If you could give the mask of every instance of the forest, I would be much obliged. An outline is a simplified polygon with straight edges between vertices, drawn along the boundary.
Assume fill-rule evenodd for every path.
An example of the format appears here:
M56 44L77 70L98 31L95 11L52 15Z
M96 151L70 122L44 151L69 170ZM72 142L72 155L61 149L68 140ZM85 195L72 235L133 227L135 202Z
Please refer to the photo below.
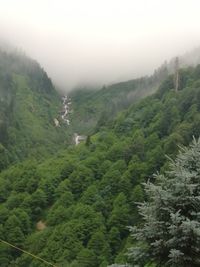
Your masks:
M1 52L0 77L1 106L0 115L0 239L27 251L59 267L88 267L127 266L199 266L199 223L199 183L200 145L198 141L200 129L200 65L180 69L179 91L174 90L174 74L165 75L150 88L152 93L148 96L142 95L137 101L133 99L111 117L104 114L101 100L104 90L113 100L116 92L108 87L98 92L88 92L87 99L92 109L96 107L93 95L100 94L99 107L93 118L92 129L83 128L87 136L86 141L76 146L69 141L71 131L64 124L57 128L53 124L53 118L58 116L61 105L59 96L47 75L38 64L22 57L15 60L22 66L15 68L12 56ZM2 243L0 243L0 262L2 267L18 266L23 267L39 267L48 266L43 262ZM170 235L181 239L175 248L171 245L164 247L161 233L158 239L154 222L158 223L172 215L174 222L171 227ZM75 101L74 108L78 112L78 100L79 108L78 118L71 118L76 122L86 114L84 93L72 92L71 99ZM185 227L181 232L173 227L183 220ZM184 203L187 210L183 214L178 204ZM188 253L188 246L180 246L185 242L194 245ZM179 153L180 147L189 146L194 139L193 145ZM142 85L146 89L150 78L146 78ZM189 191L195 197L195 202L190 202ZM159 233L166 230L164 226L160 226ZM123 82L120 86L120 94L123 94ZM183 202L183 196L188 196L188 201ZM160 197L166 203L162 208ZM137 86L137 81L133 81L133 89ZM194 228L187 226L191 220ZM147 219L147 214L151 220L151 226ZM181 190L187 185L186 191ZM171 207L170 212L165 210ZM155 90L158 82L159 88ZM191 209L192 213L186 213ZM159 214L155 215L156 209Z
M60 96L46 73L37 62L29 58L23 54L14 52L10 53L0 50L0 152L0 163L1 169L6 168L9 164L21 161L30 157L41 159L56 151L61 147L63 147L64 140L67 139L64 127L54 128L54 120L59 114L61 106Z

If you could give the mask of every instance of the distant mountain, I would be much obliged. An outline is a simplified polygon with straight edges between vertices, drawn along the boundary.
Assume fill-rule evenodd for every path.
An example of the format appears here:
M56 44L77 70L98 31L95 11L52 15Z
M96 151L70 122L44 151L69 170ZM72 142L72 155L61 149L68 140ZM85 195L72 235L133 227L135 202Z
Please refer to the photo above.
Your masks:
M145 96L149 95L156 91L160 82L164 78L168 75L167 69L161 68L157 73L149 77L144 77L137 79L122 82L106 86L99 90L84 88L77 89L71 92L69 95L72 100L72 106L73 112L71 116L72 122L72 126L74 130L84 134L89 134L93 133L102 126L111 122L116 115L118 113Z
M100 89L92 89L85 87L74 90L69 94L72 100L72 104L73 112L71 116L72 121L71 125L75 132L79 132L83 134L89 134L93 133L102 126L111 122L117 113L127 108L132 104L144 97L150 95L156 91L159 85L169 74L173 74L175 70L175 58L172 58L169 62L165 62L158 68L154 71L153 75L118 83L106 86ZM200 48L197 48L179 57L179 64L180 68L186 68L189 66L195 66L200 63Z
M8 53L0 50L0 157L2 157L2 167L10 162L14 162L37 154L38 157L44 156L47 152L52 152L58 149L59 145L63 144L65 137L64 127L55 127L54 119L58 117L62 105L61 98L55 89L45 71L40 67L38 63L22 54L14 53Z

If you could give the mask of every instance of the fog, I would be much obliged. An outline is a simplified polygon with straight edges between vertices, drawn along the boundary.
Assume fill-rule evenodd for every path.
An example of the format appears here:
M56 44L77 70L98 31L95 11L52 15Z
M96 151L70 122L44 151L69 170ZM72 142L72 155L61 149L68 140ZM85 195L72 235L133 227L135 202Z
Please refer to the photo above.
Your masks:
M196 0L113 0L0 0L0 39L23 50L42 65L54 82L65 90L69 90L74 87L81 84L105 84L133 78L152 73L160 64L174 56L182 54L200 45L200 1Z

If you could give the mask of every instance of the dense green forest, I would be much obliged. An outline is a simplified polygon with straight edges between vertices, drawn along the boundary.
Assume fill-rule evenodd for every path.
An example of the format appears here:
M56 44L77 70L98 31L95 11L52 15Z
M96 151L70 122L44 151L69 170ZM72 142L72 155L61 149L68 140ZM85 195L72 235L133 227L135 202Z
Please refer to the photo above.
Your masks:
M169 168L169 161L166 154L174 159L179 150L178 145L188 145L191 141L193 136L198 138L200 130L200 66L180 70L180 80L179 91L175 92L173 75L167 76L154 94L134 103L114 117L104 116L93 134L88 136L86 141L77 146L69 145L56 153L39 162L40 150L45 150L46 146L51 151L59 139L58 147L62 140L62 131L56 134L58 129L50 123L58 111L58 96L47 78L49 92L42 91L41 101L45 102L53 114L49 116L47 128L42 123L42 129L48 129L38 137L41 129L37 125L38 121L31 121L31 130L23 126L12 123L6 128L5 135L8 140L16 140L10 137L12 128L17 138L16 143L2 142L2 153L8 152L17 153L17 149L23 149L25 159L27 151L23 146L23 142L28 138L27 142L34 140L28 149L32 155L38 151L36 156L11 166L0 173L0 235L2 239L34 254L60 267L105 267L113 263L123 263L127 261L126 251L130 247L134 246L135 242L130 236L127 226L136 226L141 224L141 216L139 215L136 202L147 200L147 196L142 185L148 178L152 182L156 181L154 174L158 171L164 173ZM0 248L0 258L1 266L40 267L47 266L42 262L1 243ZM13 73L12 81L24 89L29 85L25 78ZM18 113L25 116L18 121L17 111L14 111L14 121L26 124L34 112L26 113ZM109 93L104 87L103 91L87 93L87 104L90 99L90 94L102 94L106 90L106 98ZM29 86L21 95L28 93L31 98L34 91ZM34 143L43 139L48 143L40 143L38 148ZM29 136L28 130L36 134ZM121 83L119 92L124 89ZM34 89L39 88L37 82ZM85 97L82 92L80 99ZM48 138L44 137L48 131ZM23 127L26 129L23 136Z
M116 114L125 109L142 98L151 94L157 90L160 83L169 75L168 65L164 64L155 71L153 75L140 78L128 81L118 83L106 86L104 86L100 89L96 88L89 88L85 87L81 88L77 88L71 91L69 95L72 101L73 112L71 116L72 122L71 128L72 127L76 133L77 132L88 135L89 134L93 134L98 131L100 126L110 122L115 118Z
M0 169L5 168L11 163L24 159L32 157L39 159L44 157L53 152L58 150L64 142L67 137L64 125L56 128L54 122L54 118L57 118L62 107L61 97L55 89L51 81L48 77L44 70L40 67L38 63L31 59L20 53L7 53L0 50Z

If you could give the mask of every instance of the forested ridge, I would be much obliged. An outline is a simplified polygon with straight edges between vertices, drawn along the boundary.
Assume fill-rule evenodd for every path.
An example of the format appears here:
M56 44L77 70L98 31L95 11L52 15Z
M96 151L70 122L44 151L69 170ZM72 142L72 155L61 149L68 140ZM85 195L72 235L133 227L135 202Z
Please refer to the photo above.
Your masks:
M88 135L87 140L76 147L72 145L63 149L39 163L36 156L9 167L0 173L0 237L4 240L51 262L60 267L105 267L113 263L125 263L127 259L126 252L128 248L134 246L135 242L130 236L127 226L136 226L141 224L141 217L138 213L137 203L147 199L142 183L150 179L153 183L156 179L153 174L159 171L163 173L168 170L169 162L166 154L174 159L178 151L178 145L188 145L191 141L193 136L198 138L200 130L200 66L180 69L180 83L178 93L174 89L174 75L169 75L160 85L158 91L130 106L111 120L106 115L93 135ZM39 267L46 266L42 262L1 243L0 248L0 258L1 266ZM2 143L4 150L7 144ZM38 223L43 226L38 228Z
M62 127L56 128L54 124L54 118L58 117L62 105L60 96L54 87L50 79L37 62L18 52L14 52L10 53L0 50L0 169L5 168L10 164L28 158L43 158L47 156L51 153L57 151L67 138L65 129Z
M77 88L68 93L72 100L73 112L71 116L72 120L72 126L75 131L79 131L84 134L93 134L98 131L100 126L104 124L112 121L118 113L126 109L131 105L135 103L146 96L150 95L155 92L160 84L168 75L170 70L168 65L164 64L155 70L153 75L149 76L145 76L140 78L122 82L116 83L106 86L105 85L101 88L93 88L85 87Z
M101 88L89 87L85 86L74 89L68 94L72 100L73 112L71 116L72 120L72 126L74 130L86 135L95 133L102 124L108 123L113 120L118 113L126 109L132 104L137 102L144 97L152 94L157 91L160 85L168 76L173 74L175 70L175 62L176 58L172 58L171 60L164 62L161 66L156 69L152 75L142 77L126 81L105 85ZM189 66L197 66L200 62L199 54L200 49L198 48L178 58L179 66L181 68L186 68Z

